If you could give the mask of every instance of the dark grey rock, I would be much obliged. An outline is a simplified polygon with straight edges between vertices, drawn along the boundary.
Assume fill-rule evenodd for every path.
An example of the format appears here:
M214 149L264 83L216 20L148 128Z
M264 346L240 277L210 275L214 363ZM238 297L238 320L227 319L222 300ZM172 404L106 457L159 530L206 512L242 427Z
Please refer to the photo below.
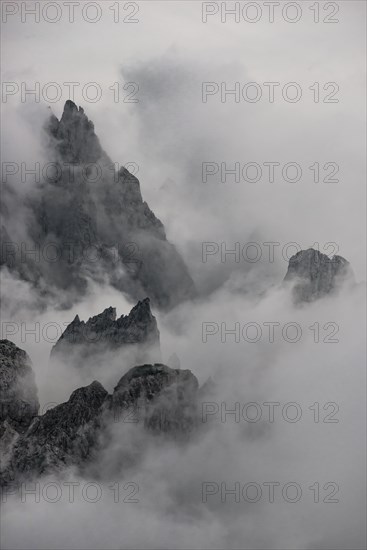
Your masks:
M151 311L149 298L145 298L134 306L128 315L122 315L117 320L116 315L116 309L112 307L107 308L100 314L91 318L86 322L80 320L78 314L67 327L56 344L52 348L51 354L52 358L62 355L75 365L81 367L88 362L92 355L95 360L96 354L100 354L102 363L104 353L135 346L135 356L137 360L147 358L160 357L159 333L156 320Z
M121 415L132 409L137 410L139 426L155 435L160 434L175 438L189 435L197 424L197 413L196 400L198 385L196 377L188 370L175 370L161 364L147 365L133 367L121 379L110 396L100 383L95 381L88 386L75 390L68 401L47 411L44 415L34 418L27 431L19 436L9 449L10 456L2 469L2 481L4 485L15 483L53 472L60 473L66 468L71 466L80 470L98 462L98 452L108 447L111 435L110 430Z
M34 419L28 430L15 444L10 462L5 472L4 478L6 482L24 479L53 471L59 471L69 466L79 466L89 459L97 441L97 432L100 426L102 406L108 393L99 382L95 381L88 386L80 388L73 392L68 402L59 405L49 410L43 415Z
M1 263L18 272L19 276L29 281L42 291L60 293L61 307L68 307L86 293L88 280L105 281L106 277L112 285L136 301L148 295L156 306L167 309L195 295L193 282L181 257L174 246L167 241L164 226L143 200L138 179L123 167L117 170L112 161L103 150L95 133L93 124L87 117L81 107L77 107L72 101L67 101L60 121L52 115L46 126L46 150L54 169L47 170L47 175L26 197L29 248L38 248L41 252L37 259L29 255L17 262L2 253ZM14 215L14 208L4 208L4 225L7 229L4 238L11 243L12 232L9 228L13 222L10 212Z
M344 281L353 277L349 262L340 256L335 256L331 259L317 250L311 248L299 252L290 258L287 274L284 279L285 282L290 282L294 284L293 289L294 297L297 302L310 302L327 295L337 290Z
M71 100L67 100L65 104L63 113L59 122L55 116L51 115L48 125L49 133L54 137L57 142L56 147L61 157L67 162L78 164L95 162L105 154L94 131L94 125L86 116L83 109L77 106Z
M27 354L13 343L8 340L0 340L0 438L6 429L11 427L18 432L24 431L30 424L33 418L38 414L39 404L34 373L32 368L30 359Z
M110 401L110 407L115 419L124 414L127 410L134 409L146 428L157 433L169 433L177 437L190 433L195 428L197 421L197 401L198 381L190 370L172 369L162 364L146 365L135 367L122 377L115 388Z

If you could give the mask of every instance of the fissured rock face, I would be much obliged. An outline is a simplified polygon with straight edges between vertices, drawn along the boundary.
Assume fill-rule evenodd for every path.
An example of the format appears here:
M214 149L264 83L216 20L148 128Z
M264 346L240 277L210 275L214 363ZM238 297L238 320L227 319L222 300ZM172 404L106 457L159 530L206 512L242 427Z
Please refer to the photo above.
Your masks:
M336 290L339 285L348 278L352 278L352 274L349 262L340 256L335 256L331 259L326 255L314 249L310 248L299 252L290 258L287 274L283 280L287 282L294 282L294 296L297 302L309 302L326 295Z

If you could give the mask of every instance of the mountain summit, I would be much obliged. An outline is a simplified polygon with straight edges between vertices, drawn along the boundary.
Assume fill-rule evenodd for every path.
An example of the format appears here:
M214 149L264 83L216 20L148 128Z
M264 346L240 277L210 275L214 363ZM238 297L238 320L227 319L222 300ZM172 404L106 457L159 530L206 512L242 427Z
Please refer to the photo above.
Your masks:
M17 232L11 206L4 205L4 229L2 239L9 253L1 256L0 262L39 289L47 288L47 292L56 294L63 307L70 307L87 291L88 281L107 282L122 292L133 301L149 296L156 307L166 310L195 295L194 285L184 262L174 245L167 240L163 224L154 214L142 197L138 179L124 167L118 169L102 148L94 130L94 126L82 109L69 100L65 104L61 118L51 115L45 127L47 157L50 162L47 171L42 171L43 180L28 189L25 202L27 210L26 238L22 239L30 250L40 250L39 257L29 254L20 258L14 252L21 248L19 242L12 242L12 234L16 240ZM8 195L10 205L14 204L14 185Z
M87 322L81 321L78 314L66 328L59 339L53 347L51 353L52 358L63 358L68 362L80 369L97 359L102 365L106 360L106 353L130 349L134 353L135 361L140 362L160 359L160 347L159 332L156 320L150 309L150 300L146 298L135 305L127 315L116 316L116 309L112 307L106 308L102 313L90 318Z
M309 248L309 249L300 251L290 258L287 274L284 279L285 282L294 282L294 286L293 290L296 301L303 302L309 302L333 292L346 279L352 277L352 273L349 262L342 257L336 255L331 258L315 249Z
M48 132L56 139L57 143L56 147L63 160L73 163L90 163L97 162L103 156L107 158L94 131L94 125L87 117L81 107L78 108L72 100L68 100L65 104L62 116L60 122L53 114L50 118L48 125Z

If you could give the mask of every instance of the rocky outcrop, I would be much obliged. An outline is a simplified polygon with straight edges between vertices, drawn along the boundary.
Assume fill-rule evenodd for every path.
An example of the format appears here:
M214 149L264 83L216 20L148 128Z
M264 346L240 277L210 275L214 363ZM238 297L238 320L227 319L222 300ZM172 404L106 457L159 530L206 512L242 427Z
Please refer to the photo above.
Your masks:
M188 370L173 369L162 364L144 365L135 367L122 377L115 388L109 404L115 418L119 418L129 410L134 410L138 419L142 421L145 427L157 433L167 432L178 437L191 432L195 427L197 420L197 400L198 382L195 376Z
M27 354L13 343L8 340L0 340L0 438L7 428L11 428L17 432L22 432L29 426L33 418L38 414L39 406L35 378L30 359Z
M67 99L60 121L53 115L49 118L47 129L49 133L56 141L55 148L61 158L69 163L76 164L83 164L92 163L104 157L107 158L94 131L94 125L87 117L81 107L78 108L73 101Z
M12 453L11 459L4 476L6 481L12 481L63 469L69 466L79 467L85 460L89 459L97 441L97 431L100 427L101 411L107 392L99 382L95 381L88 386L80 388L73 392L68 402L59 405L49 410L43 415L34 419L27 432L17 442Z
M197 400L198 392L198 380L189 370L172 369L165 365L156 363L137 366L130 370L120 379L111 396L97 380L73 392L68 401L50 409L41 416L29 416L26 423L28 427L21 430L11 442L5 441L4 450L7 459L2 462L2 485L33 478L43 474L62 471L68 467L82 469L93 463L93 458L98 464L98 453L109 448L113 432L113 428L119 420L124 419L129 411L134 411L134 418L140 429L172 438L188 438L198 424ZM6 340L5 345L11 348L11 352L17 351L17 357L23 360L26 354ZM16 372L19 368L18 359L12 363L12 370Z
M15 186L5 195L12 206L7 209L5 204L3 216L4 224L1 264L17 271L18 275L44 291L56 294L58 289L62 307L69 307L87 291L88 280L102 281L106 280L129 297L138 301L148 294L156 306L167 309L195 295L193 282L181 257L174 246L167 241L164 226L143 200L138 179L123 167L117 169L113 162L103 150L95 133L93 124L87 117L81 107L77 107L72 101L67 101L60 121L52 114L46 126L46 149L50 162L41 182L33 186L25 201L27 224L26 238L22 235L22 241L27 242L27 249L39 252L20 256L20 243L11 241L17 239L14 218L16 200L11 195Z
M349 262L340 256L335 256L330 259L327 255L321 253L317 250L311 248L299 252L290 258L289 262L288 271L283 281L293 283L293 293L294 297L297 302L310 302L333 292L347 279L352 278L352 274Z
M106 351L111 352L116 350L134 347L134 356L137 361L149 358L160 358L159 333L156 320L151 311L149 298L145 298L134 306L128 315L122 315L116 319L116 309L112 307L107 308L100 314L91 318L86 322L80 320L78 314L67 327L56 344L52 347L51 357L64 356L81 368L92 355L95 359L97 354L103 355Z

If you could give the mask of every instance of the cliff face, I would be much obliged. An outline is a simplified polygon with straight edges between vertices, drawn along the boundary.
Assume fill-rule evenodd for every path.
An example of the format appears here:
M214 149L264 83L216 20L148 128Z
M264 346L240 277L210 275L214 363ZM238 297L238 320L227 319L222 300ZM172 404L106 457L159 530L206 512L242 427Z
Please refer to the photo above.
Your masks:
M1 264L17 270L21 277L40 287L46 285L50 289L62 290L66 295L64 305L68 307L85 292L88 279L105 280L135 300L148 295L156 306L167 309L186 299L193 297L195 293L193 282L181 257L174 246L167 241L163 225L143 200L138 179L123 167L118 169L103 150L95 133L93 123L88 119L83 110L67 100L61 119L51 116L45 129L47 138L46 150L51 163L41 181L27 198L29 217L27 230L28 248L38 248L41 254L36 258L31 254L24 258L11 254L12 234L8 227L12 220L4 208L4 229L2 239L8 244L9 252L1 257Z
M135 361L156 360L160 358L159 332L156 320L150 309L150 300L146 298L135 305L128 315L122 315L117 320L115 308L109 307L100 314L91 318L86 322L80 320L78 314L67 327L56 344L52 347L51 358L60 357L80 368L87 364L92 356L94 362L98 358L103 362L104 353L133 348Z
M4 484L33 478L43 474L59 472L70 466L81 469L96 458L101 447L100 442L103 438L104 447L109 444L110 428L129 411L134 411L137 424L142 430L147 430L153 434L164 434L168 437L187 437L197 425L197 395L198 383L196 377L188 370L175 370L161 364L147 364L132 368L121 378L111 396L97 380L87 386L75 390L68 401L48 410L44 415L33 417L27 429L21 433L7 450L8 455L7 460L2 466L2 476ZM13 371L18 368L13 364ZM22 351L17 348L18 353Z
M335 256L330 259L327 255L323 254L316 250L310 248L299 252L290 258L287 273L283 281L294 283L293 291L295 300L299 302L310 302L331 293L336 290L341 283L352 276L349 262L340 256Z

